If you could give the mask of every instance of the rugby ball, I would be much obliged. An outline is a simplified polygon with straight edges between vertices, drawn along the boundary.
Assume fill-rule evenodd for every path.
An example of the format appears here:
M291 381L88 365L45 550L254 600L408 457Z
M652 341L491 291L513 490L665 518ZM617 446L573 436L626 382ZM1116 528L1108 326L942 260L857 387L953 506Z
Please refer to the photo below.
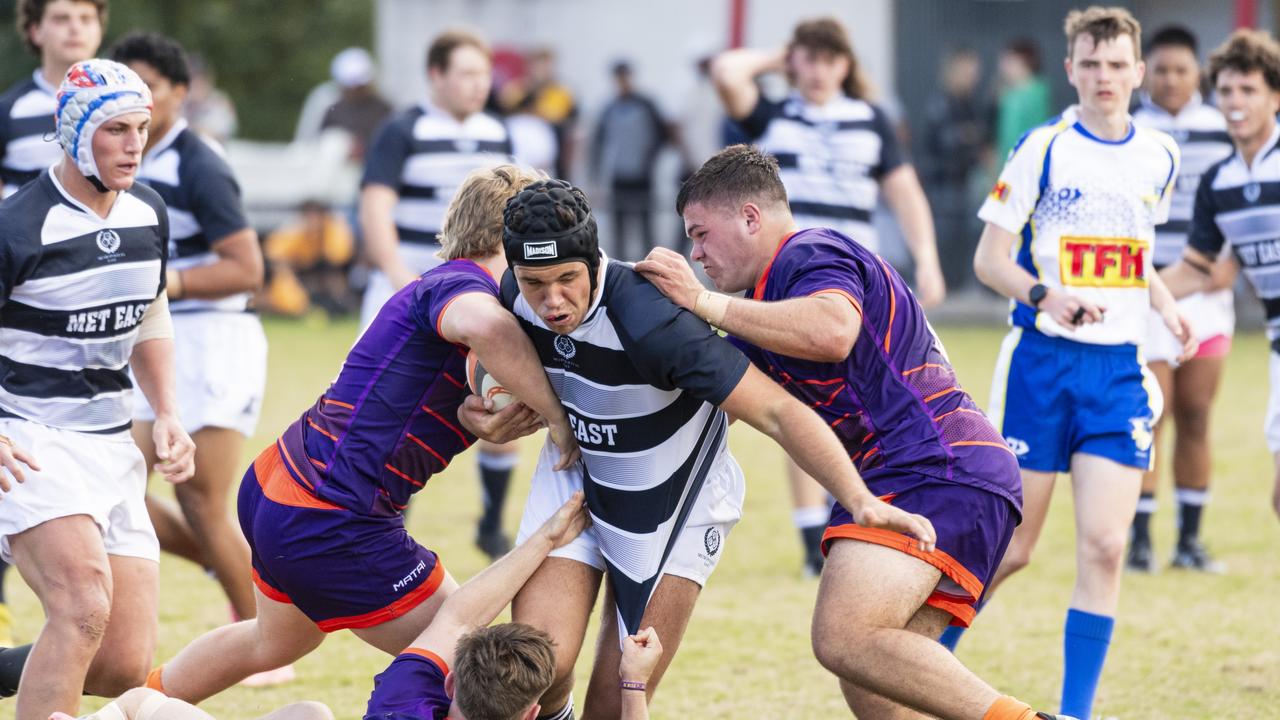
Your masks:
M490 399L493 403L492 411L495 412L502 409L515 400L514 396L491 375L483 367L474 351L469 351L466 360L466 373L468 386L473 393L482 397Z

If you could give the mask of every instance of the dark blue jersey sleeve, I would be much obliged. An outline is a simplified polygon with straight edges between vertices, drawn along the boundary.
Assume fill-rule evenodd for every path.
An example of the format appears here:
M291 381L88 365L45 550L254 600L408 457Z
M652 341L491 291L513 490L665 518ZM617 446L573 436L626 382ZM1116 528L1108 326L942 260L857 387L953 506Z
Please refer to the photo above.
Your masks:
M376 131L366 155L366 162L361 183L362 187L369 184L380 184L396 189L400 188L404 163L411 152L412 144L412 117L401 114L390 118Z
M611 293L608 305L612 320L627 354L646 381L660 388L679 388L706 402L718 405L723 402L738 384L747 371L748 360L740 351L719 335L704 321L670 301L651 284L629 268L620 267L609 269L618 276L607 284Z
M772 120L782 114L782 103L769 100L761 95L756 105L746 117L736 121L736 125L749 140L756 140L763 136Z
M1188 237L1188 246L1210 258L1216 258L1225 244L1225 238L1216 222L1217 208L1212 187L1219 165L1213 165L1201 178L1195 198L1192 222Z
M872 171L872 176L879 180L898 167L906 163L906 159L898 139L897 134L890 120L884 111L880 107L873 105L873 129L881 140L881 148L879 161Z
M210 244L215 245L220 240L249 227L242 203L240 188L228 164L216 150L206 145L203 139L191 138L202 145L182 163L181 187L189 193L188 206Z

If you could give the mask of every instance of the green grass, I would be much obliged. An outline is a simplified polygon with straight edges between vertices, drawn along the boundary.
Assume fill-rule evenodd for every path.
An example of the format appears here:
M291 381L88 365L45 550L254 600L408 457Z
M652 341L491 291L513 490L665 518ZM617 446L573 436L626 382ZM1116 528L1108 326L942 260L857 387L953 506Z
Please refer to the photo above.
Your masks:
M1258 334L1237 338L1214 417L1214 500L1206 519L1205 538L1232 571L1222 578L1170 573L1125 577L1120 616L1096 710L1119 718L1276 718L1280 704L1280 642L1274 596L1280 586L1279 525L1269 509L1271 462L1260 431L1267 395L1267 346ZM800 550L792 525L781 451L740 423L731 432L731 444L749 479L744 518L728 539L724 559L702 596L684 643L652 707L653 716L823 718L848 716L834 681L811 657L808 630L817 582L800 578ZM960 659L997 687L1046 709L1055 706L1060 680L1061 626L1075 570L1069 488L1062 482L1033 566L1002 589L960 645ZM342 718L361 717L373 677L389 659L344 632L297 665L299 680L285 687L257 690L234 688L203 705L224 720L251 718L292 700L323 700ZM351 324L268 322L272 346L270 379L260 433L245 446L245 463L306 407L336 374L355 331ZM463 457L421 493L409 523L414 536L440 552L454 576L463 581L482 567L485 559L470 543L480 504L473 460ZM229 620L227 605L217 585L196 568L167 556L162 563L160 661L169 658L194 636ZM965 387L984 405L1001 333L999 328L943 327L941 333ZM17 579L9 584L19 639L32 639L42 622L38 604ZM539 442L526 441L505 524L514 532ZM1172 546L1174 512L1166 482L1156 523L1156 540L1162 562ZM586 651L577 666L580 700L590 665ZM0 702L0 716L10 715L13 701Z

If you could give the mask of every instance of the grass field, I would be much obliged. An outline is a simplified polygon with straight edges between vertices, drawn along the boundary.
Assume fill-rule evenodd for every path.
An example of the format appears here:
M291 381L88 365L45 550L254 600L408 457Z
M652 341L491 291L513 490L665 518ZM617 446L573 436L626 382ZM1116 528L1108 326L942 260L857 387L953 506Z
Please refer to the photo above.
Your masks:
M1280 586L1280 525L1269 509L1271 463L1260 430L1267 394L1267 346L1259 334L1238 337L1215 414L1214 500L1206 519L1205 538L1231 571L1221 578L1172 573L1126 577L1118 625L1096 710L1126 720L1145 718L1280 718L1280 614L1274 602ZM701 599L684 644L651 708L654 718L824 718L848 716L834 681L811 657L808 630L817 582L800 578L800 551L791 520L781 452L773 444L739 423L731 433L731 445L749 480L744 518L727 541L724 559ZM1060 680L1062 621L1074 574L1070 489L1062 482L1034 565L1003 588L960 644L960 659L999 688L1046 709L1055 707ZM225 720L251 718L292 700L311 699L326 702L340 718L361 717L375 675L389 659L344 632L297 665L299 680L287 686L261 690L235 688L205 703L206 710ZM268 322L272 351L266 404L258 435L245 447L245 464L310 403L334 376L354 334L354 325ZM440 553L460 582L481 568L485 560L470 542L480 503L473 459L464 456L420 494L409 523L414 536ZM228 606L216 584L196 568L167 556L162 563L160 661L169 658L196 635L228 620ZM965 386L984 407L1001 330L997 328L941 327L940 332ZM19 640L30 640L41 626L40 608L16 577L9 584ZM505 520L514 533L539 443L527 441ZM1158 551L1163 562L1172 546L1174 511L1166 483L1156 523ZM578 665L579 688L584 688L590 660L586 651ZM12 715L12 701L0 702L0 718Z

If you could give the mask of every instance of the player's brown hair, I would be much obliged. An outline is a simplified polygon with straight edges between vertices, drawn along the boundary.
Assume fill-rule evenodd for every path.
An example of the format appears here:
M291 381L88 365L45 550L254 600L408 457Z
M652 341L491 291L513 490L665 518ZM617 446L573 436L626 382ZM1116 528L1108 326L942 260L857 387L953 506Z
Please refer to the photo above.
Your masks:
M683 216L685 209L690 203L739 205L752 200L758 204L787 204L786 190L780 178L777 161L773 156L749 145L737 144L726 148L708 160L682 185L676 200L676 211Z
M487 57L491 57L491 51L488 45L479 35L465 30L455 29L445 31L434 39L428 49L426 57L426 65L428 69L435 69L441 72L447 71L451 57L453 51L459 47L468 46L474 47Z
M442 228L437 237L442 246L441 256L447 260L464 258L481 259L503 251L503 213L508 200L528 185L544 178L541 174L512 165L474 170L467 176L451 200L442 223Z
M1112 40L1122 35L1130 36L1134 49L1135 60L1140 60L1142 47L1140 22L1124 7L1091 6L1083 10L1072 10L1066 16L1064 22L1064 31L1067 43L1068 59L1072 57L1075 42L1078 37L1085 34L1090 35L1096 45Z
M554 678L555 662L551 639L545 632L520 623L506 623L473 631L460 638L455 649L454 676L454 700L464 715L472 720L515 720L549 688Z
M1209 70L1210 82L1215 85L1219 74L1226 69L1245 74L1260 70L1269 88L1273 91L1280 91L1280 47L1268 32L1249 29L1238 29L1220 46L1214 50L1209 59Z
M46 8L53 0L21 0L18 4L15 19L15 25L17 30L28 50L38 57L41 53L41 49L30 40L29 30L41 22ZM96 9L99 22L104 31L107 25L109 10L107 0L75 0L73 1L92 4Z
M863 75L846 29L838 20L832 17L825 17L801 22L795 26L792 36L786 47L787 58L798 48L804 48L819 54L826 54L845 57L849 63L849 70L842 84L843 91L852 98L865 99L870 95L870 84Z

